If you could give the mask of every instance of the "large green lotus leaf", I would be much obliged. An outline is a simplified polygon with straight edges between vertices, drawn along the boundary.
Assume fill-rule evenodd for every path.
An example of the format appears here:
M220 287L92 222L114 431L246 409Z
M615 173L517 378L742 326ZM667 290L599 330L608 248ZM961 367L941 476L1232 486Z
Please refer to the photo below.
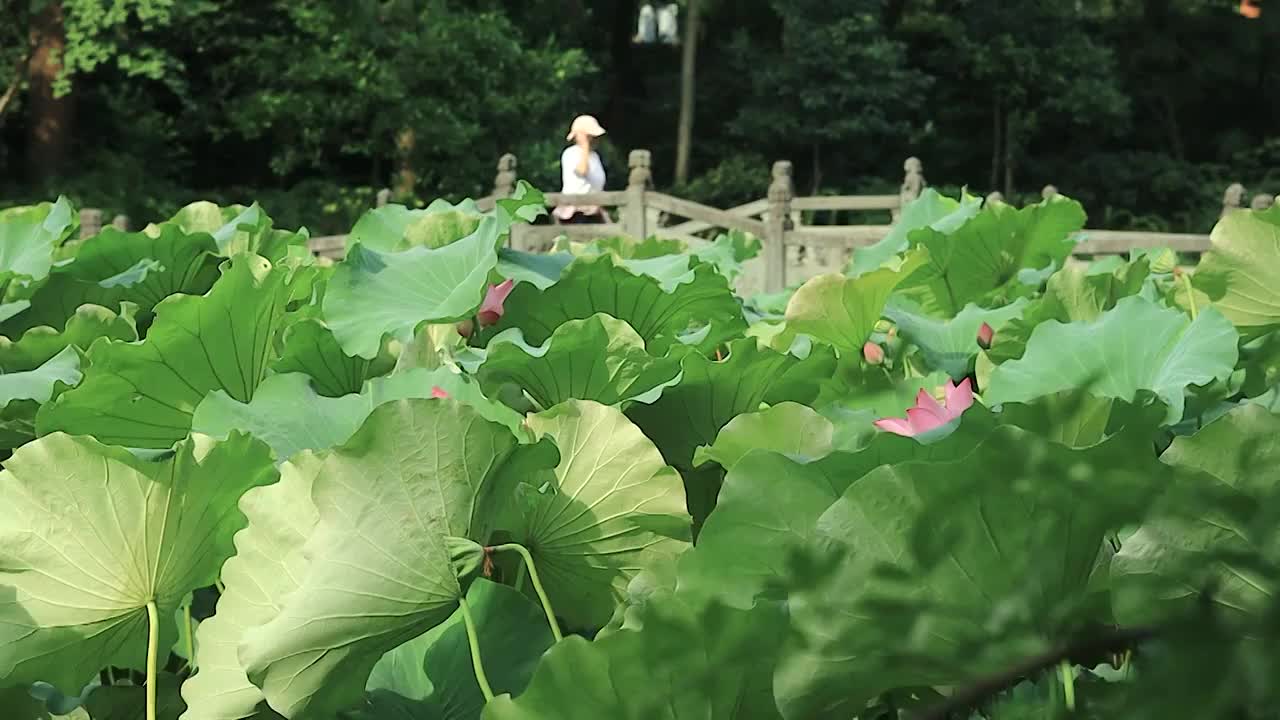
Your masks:
M76 348L66 347L56 355L34 369L0 374L0 448L8 449L17 447L36 438L36 419L39 408L49 400L59 388L76 385L81 379L81 357Z
M793 402L782 402L760 411L744 413L733 418L720 430L713 444L700 446L694 452L693 463L696 467L712 461L729 471L747 454L756 449L773 451L801 462L812 461L830 454L836 444L836 428L832 421L806 405Z
M689 548L690 523L681 476L664 462L656 447L617 408L590 401L569 400L547 411L528 417L527 424L539 437L550 437L560 450L560 462L551 478L535 478L522 488L523 511L518 527L510 528L515 539L529 548L556 612L577 627L595 628L605 625L634 574L665 556L674 556Z
M383 252L396 252L415 247L440 248L470 235L478 229L484 215L473 200L466 199L456 204L438 198L423 209L413 209L397 204L390 204L365 212L347 237L347 251L357 244ZM490 215L499 223L497 240L507 234L512 224L519 222L529 222L546 211L544 196L525 181L520 181L511 197L499 199Z
M46 681L65 693L77 693L105 665L142 669L147 647L147 603L155 601L163 618L169 618L191 590L212 584L223 561L231 554L232 536L244 523L236 502L246 489L272 482L276 477L266 447L242 435L220 444L199 435L178 445L173 454L160 461L145 461L122 449L105 446L92 439L57 433L18 448L0 473L0 493L7 501L0 522L0 676L12 683ZM162 622L161 648L171 646L175 634L171 623Z
M1142 291L1150 276L1149 258L1142 257L1126 263L1116 256L1088 264L1069 263L1049 277L1043 296L1029 304L1025 312L1019 317L1011 318L995 336L995 342L987 354L995 364L1020 357L1025 350L1026 344L1036 327L1051 320L1065 322L1095 321L1102 313L1113 308L1123 298L1136 295Z
M343 444L352 437L376 407L388 402L411 398L430 399L437 388L460 402L469 405L488 420L501 423L521 435L523 418L505 405L485 398L476 384L460 374L442 368L435 370L415 369L371 380L361 393L334 398L317 394L308 376L298 373L268 376L260 385L250 403L241 403L220 390L211 393L197 406L192 421L192 431L221 438L234 431L247 432L267 443L279 461L287 460L303 450L323 450Z
M760 239L738 230L732 230L718 236L713 242L692 249L691 254L701 260L712 264L724 276L732 287L745 269L745 263L758 255L763 246Z
M776 720L779 716L770 692L770 678L786 628L784 612L776 605L762 605L747 611L715 606L695 609L669 594L646 603L638 616L638 629L617 631L592 642L574 635L555 645L544 656L525 691L514 699L504 693L484 707L483 720L597 720L608 718L659 720Z
M1166 423L1176 423L1183 415L1185 389L1190 385L1202 385L1215 379L1226 380L1236 364L1238 335L1231 323L1213 308L1205 308L1194 321L1178 310L1166 308L1139 297L1128 297L1094 321L1065 324L1053 321L1038 326L1032 335L1022 358L1001 364L993 371L983 399L989 404L1020 402L1087 384L1093 394L1132 401L1140 389L1154 392L1168 407Z
M24 333L15 341L0 336L0 369L7 373L31 370L45 363L70 346L86 351L94 340L104 337L113 340L129 342L139 339L131 305L124 306L119 314L97 305L83 305L69 318L63 331L45 326L33 328Z
M1075 448L1085 448L1096 444L1126 428L1142 426L1152 433L1157 432L1164 420L1166 408L1162 402L1153 402L1154 397L1145 391L1139 393L1137 402L1130 403L1123 400L1095 395L1083 386L1039 397L1028 403L1006 403L1001 407L1000 418L1003 423L1015 425L1056 443Z
M689 274L689 282L674 283L667 291L653 276L616 265L611 255L603 255L593 258L576 260L563 274L559 282L543 290L528 284L518 284L505 303L505 313L493 332L519 327L527 343L541 346L564 322L588 318L600 312L628 323L643 339L650 354L661 355L685 332L697 325L710 327L709 334L701 345L708 348L745 328L739 301L734 297L725 280L709 263L697 263Z
M796 580L788 599L793 631L775 676L774 692L787 718L850 717L860 712L867 701L892 688L961 684L1048 649L1085 623L1110 621L1105 587L1108 532L1138 516L1151 497L1146 489L1159 474L1147 432L1120 436L1087 450L1069 450L1012 427L1002 427L961 459L945 462L912 462L880 466L856 481L818 518L813 578Z
M324 396L336 398L360 391L366 380L383 375L391 371L395 364L395 359L385 345L373 359L347 355L328 327L319 319L307 318L289 325L284 334L284 346L279 359L271 366L275 373L304 373L310 377L315 391Z
M6 713L6 720L78 720L90 720L87 714L83 709L77 708L70 714L54 715L42 700L32 695L27 686L15 686L0 690L0 708L4 708Z
M849 486L876 467L911 461L956 459L970 453L994 428L991 417L976 409L968 413L955 431L940 441L925 445L913 439L886 433L877 434L865 448L834 450L819 458L788 455L768 447L779 440L762 441L760 449L750 450L729 467L716 504L702 527L695 548L679 558L678 589L687 598L714 598L730 606L749 609L766 591L773 600L779 591L769 587L785 576L791 553L813 541L817 519ZM798 434L804 431L799 425L777 432Z
M297 589L311 561L302 551L319 518L311 491L323 464L322 458L307 452L280 467L280 482L246 491L239 504L248 524L234 536L235 553L220 569L224 589L218 600L215 615L199 624L196 646L197 672L182 685L182 695L189 708L181 720L274 720L280 716L265 706L261 690L249 681L237 652L242 639L280 613L283 599Z
M7 284L10 280L39 281L49 274L57 246L65 240L74 228L75 218L69 201L64 197L59 197L55 203L44 203L0 216L0 280Z
M969 374L980 347L977 339L978 331L984 323L997 332L1007 323L1021 316L1029 303L1024 297L1006 306L989 310L970 304L949 320L929 316L907 298L890 301L884 312L885 316L895 323L902 338L918 346L928 367L933 370L943 371L957 381Z
M912 232L927 227L943 234L952 233L976 215L982 208L982 198L964 193L959 200L942 195L932 188L926 188L920 196L902 208L900 216L885 237L871 246L855 249L846 274L854 278L880 268L893 256L906 250L909 246L909 238Z
M1280 486L1280 416L1250 402L1240 406L1201 429L1194 436L1177 438L1161 457L1166 464L1193 472L1171 473L1177 498L1194 498L1202 492L1202 501L1186 500L1142 525L1134 534L1125 539L1111 566L1117 618L1124 623L1145 623L1190 610L1206 600L1205 589L1213 585L1207 596L1222 612L1238 616L1260 613L1276 596L1275 582L1253 567L1232 562L1229 556L1251 557L1263 549L1245 519L1224 509L1232 505L1245 508L1275 493ZM1280 553L1280 546L1269 550Z
M962 226L950 233L924 228L912 234L912 240L928 249L929 263L912 280L906 291L929 315L953 317L972 301L981 304L991 294L1017 281L1021 270L1040 270L1053 265L1061 265L1074 243L1073 235L1083 227L1086 216L1080 203L1058 195L1039 203L1019 209L1002 203L989 205Z
M165 225L174 225L189 234L205 233L214 239L221 257L233 257L242 253L250 253L265 257L274 262L284 260L291 247L304 247L309 236L304 232L296 233L273 228L273 221L256 202L249 206L235 205L221 207L209 201L197 201L182 208L170 219L159 225L149 225L143 232L153 236L162 234Z
M146 716L146 690L144 686L114 685L97 687L90 692L83 704L89 720L137 720ZM165 672L159 672L157 680L156 720L177 720L186 708L180 693L180 681L175 675Z
M485 701L474 675L468 640L460 612L456 612L448 621L384 655L374 668L367 685L368 694L362 706L341 716L352 720L383 720L390 718L429 720L479 720ZM554 643L546 618L541 608L512 588L478 578L467 591L467 599L477 632L478 647L487 679L495 693L520 694L528 684L540 657Z
M472 235L437 249L420 246L400 252L383 252L360 245L353 246L330 280L323 301L324 320L347 354L371 359L376 357L386 335L406 341L420 324L457 321L470 314L480 305L489 275L497 263L496 243L499 238L499 220L487 215Z
M318 463L311 490L318 520L301 551L309 562L294 591L280 599L278 613L242 638L238 656L251 682L261 688L270 706L286 717L323 716L358 704L369 674L381 655L449 618L464 590L452 564L449 537L467 538L484 543L494 520L504 512L519 479L550 466L546 446L518 447L513 433L454 400L414 400L381 404L348 443L325 454Z
M6 408L11 402L23 400L32 400L38 403L46 403L50 398L57 382L73 386L81 380L80 356L74 347L66 347L49 360L32 370L0 374L0 408Z
M5 323L1 329L9 337L16 337L26 330L42 325L62 329L80 306L88 303L116 309L126 302L136 305L139 313L147 313L168 296L178 293L197 295L206 293L219 277L217 247L212 237L205 233L188 234L179 227L167 224L160 227L156 237L143 232L129 233L108 227L81 245L73 262L54 268L47 281L31 298L32 307Z
M81 383L41 408L36 424L40 435L58 431L94 436L107 443L142 448L165 448L188 435L192 414L208 392L220 389L241 402L250 401L270 362L274 335L281 326L288 297L290 271L256 256L243 255L233 259L225 274L204 297L178 295L157 306L157 318L143 342L96 342L88 352L90 364Z
M480 224L482 213L473 201L467 199L456 205L438 199L423 209L411 209L399 204L391 204L364 212L346 239L348 250L356 243L383 252L396 252L415 247L439 248L470 235Z
M1203 256L1192 277L1195 289L1204 293L1217 309L1247 334L1254 334L1280 325L1280 214L1244 211L1225 214L1211 232L1211 250Z
M697 352L685 351L681 364L683 374L680 384L664 390L662 397L652 404L630 406L627 414L655 443L668 463L682 470L691 469L695 449L701 445L712 445L723 426L740 414L758 410L761 403L775 404L786 401L805 403L812 401L818 392L818 384L830 375L835 365L835 357L829 349L816 349L805 359L760 348L753 338L745 338L730 343L728 357L719 361L707 358Z
M670 357L654 358L646 352L643 339L626 323L603 313L581 320L571 320L559 326L541 346L532 346L525 342L519 328L512 328L490 339L483 363L474 371L484 387L492 394L503 384L514 384L528 394L539 407L548 408L573 398L613 405L634 401L651 402L667 387L679 381L680 361Z
M512 279L518 283L529 283L540 289L545 289L558 282L566 268L574 261L573 254L563 252L536 253L519 251L504 247L499 250L496 271L501 277Z
M927 253L916 252L907 256L899 266L881 268L852 279L839 274L818 275L806 282L792 297L786 308L786 320L788 328L810 335L839 349L842 354L858 355L883 313L886 302L897 286L928 261Z

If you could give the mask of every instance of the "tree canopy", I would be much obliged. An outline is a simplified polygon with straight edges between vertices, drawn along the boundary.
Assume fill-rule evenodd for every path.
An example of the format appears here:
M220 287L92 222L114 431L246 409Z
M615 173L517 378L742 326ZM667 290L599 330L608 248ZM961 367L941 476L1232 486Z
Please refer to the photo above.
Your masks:
M627 149L651 148L658 184L672 182L680 92L680 47L633 43L640 1L531 0L516 4L487 0L381 0L365 3L307 0L0 0L0 201L9 205L63 192L77 202L145 219L167 216L194 198L269 204L290 225L344 231L380 187L393 187L402 199L475 196L487 192L500 154L516 153L521 177L554 190L564 128L574 115L590 111L610 129L603 152L614 187L624 175ZM1208 231L1227 183L1240 181L1253 193L1280 189L1280 70L1280 12L1247 19L1228 0L1087 0L1061 4L1028 0L702 0L698 28L696 98L690 179L681 192L722 206L762 196L772 160L791 159L802 190L881 193L897 186L904 157L921 156L932 184L1030 197L1050 182L1082 201L1097 226Z

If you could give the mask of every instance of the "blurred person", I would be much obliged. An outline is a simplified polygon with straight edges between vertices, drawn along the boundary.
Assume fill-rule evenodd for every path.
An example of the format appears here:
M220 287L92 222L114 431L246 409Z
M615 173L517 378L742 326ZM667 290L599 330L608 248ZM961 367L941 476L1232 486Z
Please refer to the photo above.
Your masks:
M562 194L570 195L604 191L606 176L599 154L595 150L596 141L607 132L592 115L582 115L575 118L566 137L572 144L565 148L561 156L562 174ZM565 205L557 206L553 213L562 223L573 224L611 222L604 208L591 205Z

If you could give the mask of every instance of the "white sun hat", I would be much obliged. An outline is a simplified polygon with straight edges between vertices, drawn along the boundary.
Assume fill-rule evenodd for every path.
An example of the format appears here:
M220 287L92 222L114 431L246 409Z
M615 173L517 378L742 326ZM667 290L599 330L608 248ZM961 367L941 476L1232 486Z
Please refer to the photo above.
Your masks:
M572 140L577 133L584 132L592 137L598 137L607 133L594 116L588 115L580 115L573 120L571 128L565 140Z

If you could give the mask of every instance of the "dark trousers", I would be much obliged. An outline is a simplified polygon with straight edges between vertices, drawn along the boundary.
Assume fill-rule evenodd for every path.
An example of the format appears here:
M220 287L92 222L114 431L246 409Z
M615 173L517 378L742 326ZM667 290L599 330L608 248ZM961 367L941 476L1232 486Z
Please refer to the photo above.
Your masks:
M566 220L561 220L561 224L603 224L605 220L602 212L598 212L591 214L585 214L581 212L575 212L571 217Z

